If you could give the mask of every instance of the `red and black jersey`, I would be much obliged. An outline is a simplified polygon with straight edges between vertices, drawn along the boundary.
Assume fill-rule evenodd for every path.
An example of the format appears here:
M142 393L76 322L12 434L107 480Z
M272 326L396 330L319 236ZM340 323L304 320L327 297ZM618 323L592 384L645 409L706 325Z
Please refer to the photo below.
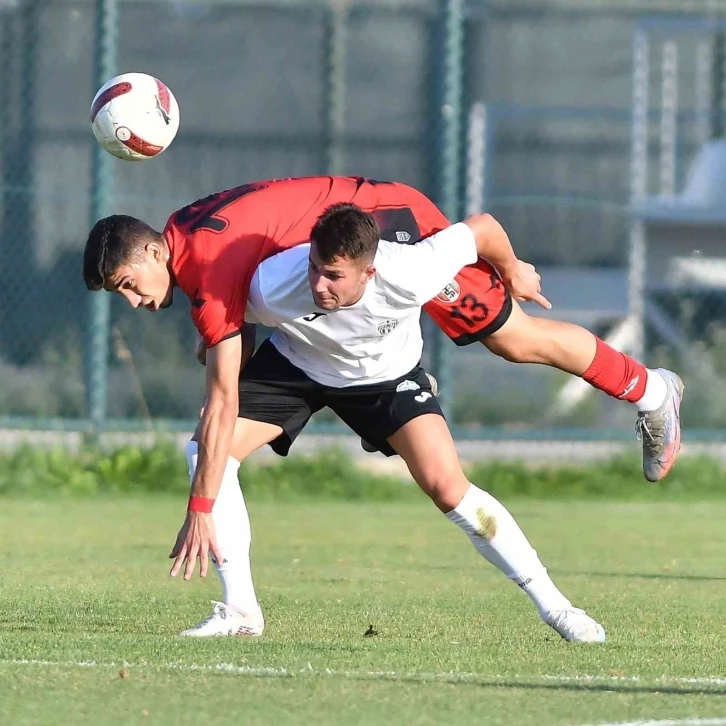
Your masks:
M448 226L449 222L433 203L422 193L401 183L376 181L358 177L315 177L258 181L212 195L180 209L169 218L164 231L171 253L171 264L175 282L191 300L193 320L207 347L212 347L224 339L238 333L243 324L251 279L261 261L283 250L309 241L311 230L322 213L333 204L350 202L375 215L385 240L394 235L392 241L411 242Z

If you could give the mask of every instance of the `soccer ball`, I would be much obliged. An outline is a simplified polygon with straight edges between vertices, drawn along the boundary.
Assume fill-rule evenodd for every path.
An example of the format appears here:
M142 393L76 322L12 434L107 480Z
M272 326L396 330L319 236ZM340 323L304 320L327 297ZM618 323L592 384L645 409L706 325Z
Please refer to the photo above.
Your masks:
M112 78L100 88L93 100L90 112L93 133L98 142L111 154L122 159L136 161L148 159L158 155L170 145L178 131L180 118L179 109L176 99L168 87L158 79L144 73L127 73Z

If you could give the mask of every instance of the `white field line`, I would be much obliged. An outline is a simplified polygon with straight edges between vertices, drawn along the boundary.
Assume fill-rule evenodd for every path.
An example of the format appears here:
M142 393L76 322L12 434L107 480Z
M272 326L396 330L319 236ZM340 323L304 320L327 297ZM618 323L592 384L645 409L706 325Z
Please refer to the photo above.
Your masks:
M595 724L588 724L584 726L726 726L726 716L719 718L695 718L654 720L623 722L614 722Z
M228 664L143 663L83 661L55 661L40 659L0 659L0 666L78 667L82 668L127 669L144 668L196 672L223 673L258 677L287 678L302 676L325 676L351 679L438 682L477 683L496 685L500 683L583 683L622 684L654 683L664 685L683 685L726 686L726 678L710 677L688 677L666 676L656 677L589 675L568 676L551 674L539 675L493 675L469 672L363 671L316 668L309 664L302 668L294 668ZM670 722L646 722L632 722L638 726L668 726L672 723L687 726L690 722L686 721ZM693 721L700 726L709 726L710 721ZM718 721L726 725L726 717ZM612 726L607 723L600 726Z

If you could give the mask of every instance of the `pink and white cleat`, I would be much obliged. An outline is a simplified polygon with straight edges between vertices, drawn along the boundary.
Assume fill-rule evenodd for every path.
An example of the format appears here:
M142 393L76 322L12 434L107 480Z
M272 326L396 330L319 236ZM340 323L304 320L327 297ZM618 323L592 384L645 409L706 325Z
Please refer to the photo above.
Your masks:
M680 407L684 388L684 384L679 376L668 370L661 368L656 370L666 381L668 392L664 403L655 411L641 412L636 423L636 435L642 440L643 458L643 474L648 481L655 482L663 479L674 465L681 447Z

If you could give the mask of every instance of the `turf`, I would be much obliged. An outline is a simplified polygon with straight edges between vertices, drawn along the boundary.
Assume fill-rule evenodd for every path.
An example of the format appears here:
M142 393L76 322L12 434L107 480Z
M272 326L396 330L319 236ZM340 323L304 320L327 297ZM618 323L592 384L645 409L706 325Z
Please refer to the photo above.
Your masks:
M539 621L526 596L478 557L462 534L423 500L392 503L251 503L256 580L268 624L263 638L187 640L174 635L207 613L210 600L218 595L215 578L185 583L168 579L168 552L182 518L182 499L138 494L129 498L37 501L5 499L0 516L0 724L331 724L432 723L554 725L629 722L641 719L726 716L726 652L722 618L726 607L726 539L722 536L726 504L539 502L524 500L509 503L562 590L606 625L609 640L604 646L568 645ZM371 624L378 634L363 636Z

